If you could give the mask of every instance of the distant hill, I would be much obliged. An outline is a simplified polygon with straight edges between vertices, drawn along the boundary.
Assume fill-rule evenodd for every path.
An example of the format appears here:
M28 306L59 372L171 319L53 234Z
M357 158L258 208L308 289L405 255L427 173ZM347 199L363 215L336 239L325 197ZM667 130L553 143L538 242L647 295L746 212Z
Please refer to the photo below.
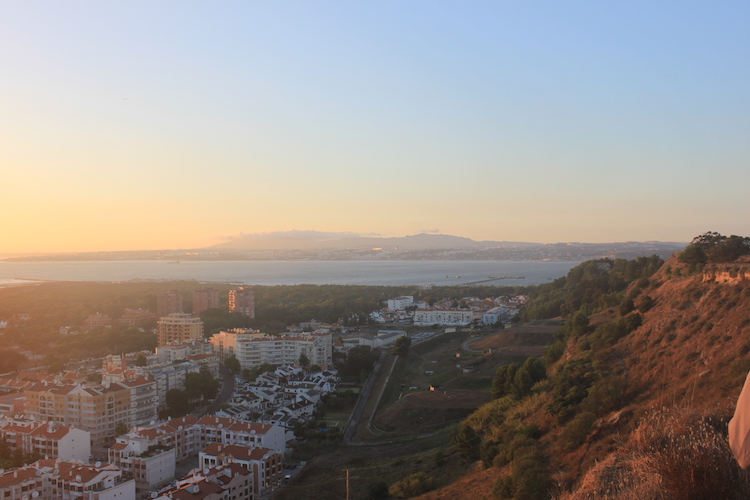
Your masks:
M328 238L321 236L316 238L306 237L299 237L285 233L262 235L247 235L210 247L212 249L245 250L293 250L316 249L361 249L384 248L391 249L395 248L414 249L463 248L477 248L504 245L516 245L520 243L502 242L478 242L468 238L441 234L419 234L401 237L360 237Z
M540 243L501 241L476 241L469 238L442 234L419 234L400 237L384 237L360 236L350 233L327 233L312 231L291 231L262 234L242 235L223 243L204 248L142 251L123 251L36 255L30 255L5 259L11 261L137 260L163 260L174 261L201 260L461 260L548 260L581 261L603 257L632 259L641 256L657 255L665 259L675 252L685 248L686 243L650 241L642 242L586 243L575 242L546 244Z

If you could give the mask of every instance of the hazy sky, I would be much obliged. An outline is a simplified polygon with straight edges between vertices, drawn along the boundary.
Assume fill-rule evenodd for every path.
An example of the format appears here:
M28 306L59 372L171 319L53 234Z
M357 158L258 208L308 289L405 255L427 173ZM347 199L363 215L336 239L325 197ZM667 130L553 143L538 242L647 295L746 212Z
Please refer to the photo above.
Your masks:
M666 1L313 1L0 1L0 253L206 247L238 233L298 230L343 231L399 236L428 230L480 239L547 242L647 240L686 241L707 230L750 236L750 2Z

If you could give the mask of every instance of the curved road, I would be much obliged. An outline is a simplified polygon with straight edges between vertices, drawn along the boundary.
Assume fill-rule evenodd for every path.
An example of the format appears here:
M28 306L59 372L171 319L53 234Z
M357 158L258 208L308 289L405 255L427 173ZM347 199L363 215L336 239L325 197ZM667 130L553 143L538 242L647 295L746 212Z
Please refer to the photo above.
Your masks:
M193 414L199 418L207 414L211 414L219 410L220 405L230 400L234 393L235 387L235 378L231 371L223 364L219 363L219 367L222 380L222 386L219 393L212 403L205 409L197 412Z

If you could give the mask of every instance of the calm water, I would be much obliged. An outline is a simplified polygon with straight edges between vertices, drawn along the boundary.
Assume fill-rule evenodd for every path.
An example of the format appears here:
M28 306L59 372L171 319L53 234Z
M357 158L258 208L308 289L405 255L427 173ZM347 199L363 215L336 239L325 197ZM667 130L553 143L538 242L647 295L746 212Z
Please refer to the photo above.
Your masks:
M564 275L579 262L543 261L233 261L211 262L188 261L175 264L159 261L91 261L87 262L0 262L0 285L12 284L16 279L34 280L87 281L127 281L135 279L154 280L195 280L207 282L229 282L256 285L331 284L378 285L457 285L502 276L522 277L526 279L505 279L486 282L491 285L511 286L540 284Z

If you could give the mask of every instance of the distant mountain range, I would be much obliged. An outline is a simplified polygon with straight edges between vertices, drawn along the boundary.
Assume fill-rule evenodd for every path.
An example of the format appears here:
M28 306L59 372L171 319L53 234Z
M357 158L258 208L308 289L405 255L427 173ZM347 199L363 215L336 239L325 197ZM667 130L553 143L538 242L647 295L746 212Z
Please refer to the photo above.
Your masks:
M338 238L299 236L293 232L289 233L276 233L265 235L246 235L208 248L220 250L298 250L321 249L370 249L374 248L393 249L397 248L410 249L444 249L448 248L463 249L502 246L537 245L532 243L483 241L477 241L463 237L439 234L428 234L424 233L401 237L381 237L353 236Z
M476 241L468 238L441 234L419 234L401 237L360 236L349 233L331 233L293 231L263 234L244 235L207 248L150 251L96 252L30 256L10 258L9 261L131 260L167 260L172 261L195 260L553 260L580 261L602 257L630 259L654 254L667 259L672 253L684 249L687 243L650 241L644 242L585 243L576 242L547 244L539 243L498 241Z

